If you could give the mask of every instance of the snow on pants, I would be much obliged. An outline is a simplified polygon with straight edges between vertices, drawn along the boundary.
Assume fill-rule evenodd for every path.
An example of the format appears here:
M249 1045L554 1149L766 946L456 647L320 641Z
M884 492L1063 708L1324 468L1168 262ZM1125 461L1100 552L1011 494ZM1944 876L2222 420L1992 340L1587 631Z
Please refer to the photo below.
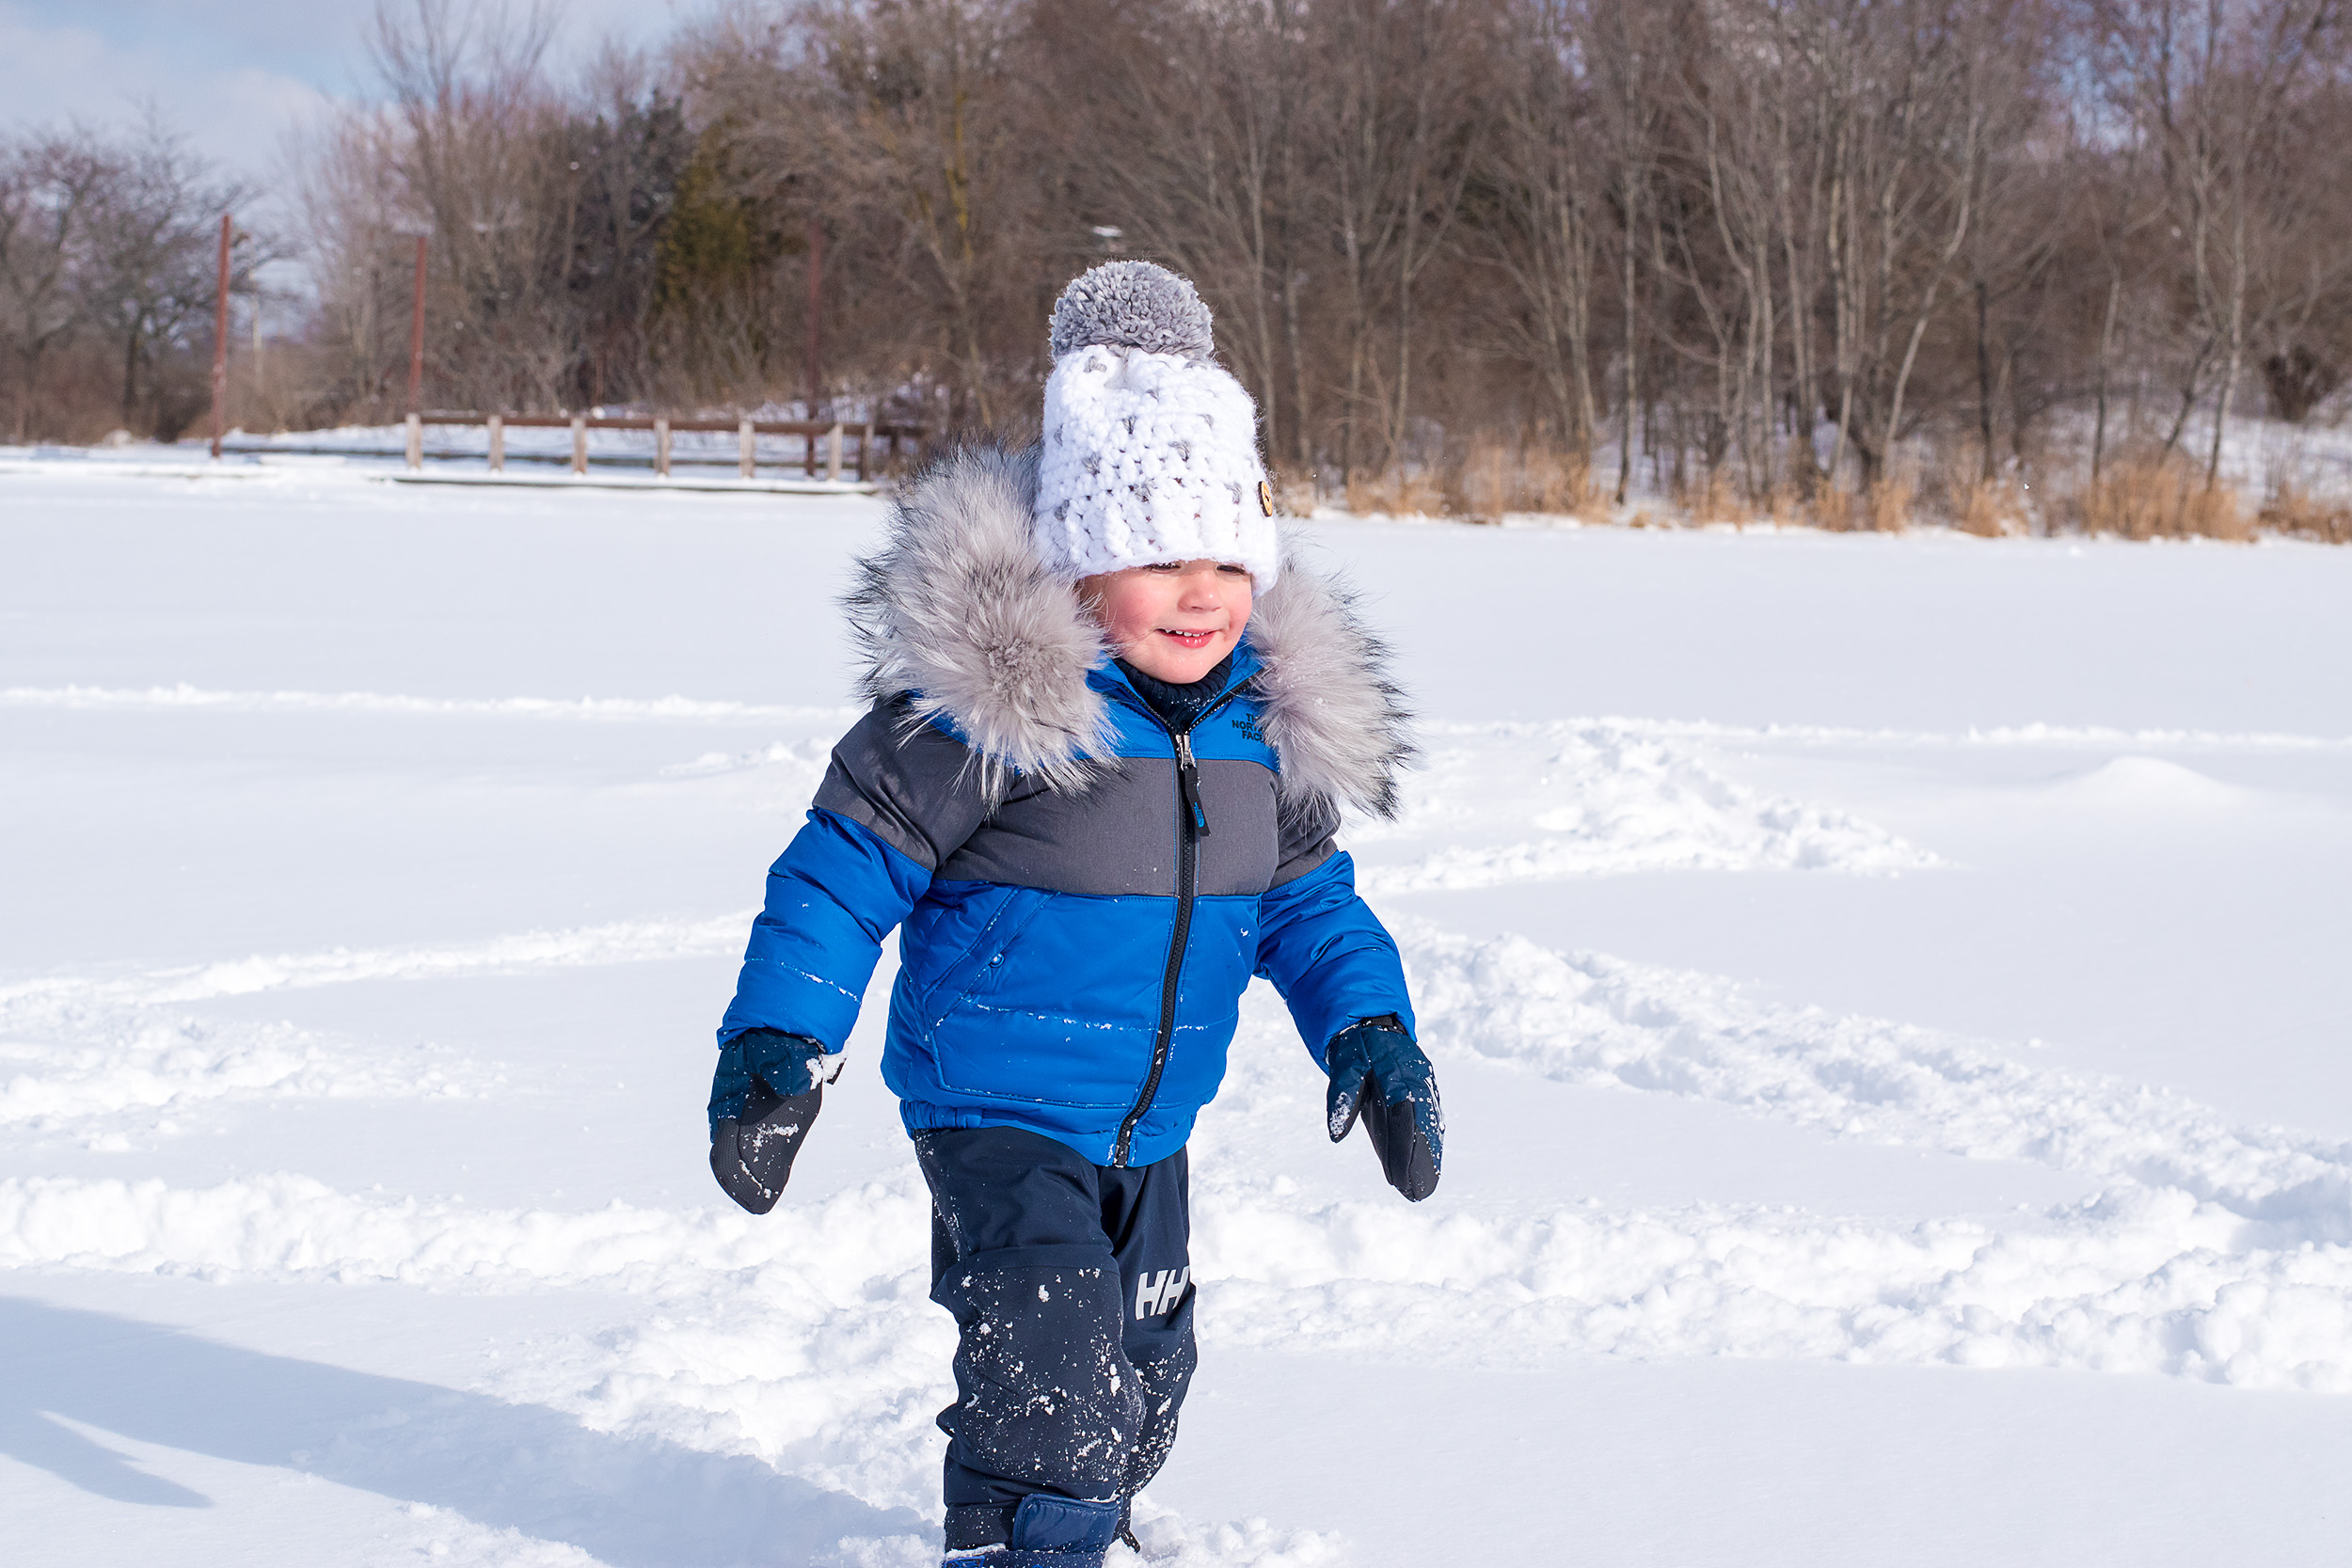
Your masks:
M918 1131L913 1139L933 1198L933 1300L953 1314L961 1334L954 1367L959 1397L937 1419L950 1438L944 1473L947 1550L1008 1541L1012 1513L1024 1497L1039 1492L1094 1501L1130 1497L1157 1473L1174 1439L1178 1413L1196 1363L1188 1247L1187 1165L1184 1150L1142 1169L1096 1166L1057 1140L1012 1128Z

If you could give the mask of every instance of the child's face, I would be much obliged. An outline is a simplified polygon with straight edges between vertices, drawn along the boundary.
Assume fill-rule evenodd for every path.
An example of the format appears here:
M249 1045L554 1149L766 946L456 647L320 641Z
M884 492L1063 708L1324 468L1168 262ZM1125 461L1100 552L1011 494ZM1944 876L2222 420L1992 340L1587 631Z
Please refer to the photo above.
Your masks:
M1102 625L1115 652L1145 673L1172 684L1189 684L1202 678L1234 648L1251 612L1252 580L1247 570L1232 563L1200 560L1135 567L1081 579L1079 594Z

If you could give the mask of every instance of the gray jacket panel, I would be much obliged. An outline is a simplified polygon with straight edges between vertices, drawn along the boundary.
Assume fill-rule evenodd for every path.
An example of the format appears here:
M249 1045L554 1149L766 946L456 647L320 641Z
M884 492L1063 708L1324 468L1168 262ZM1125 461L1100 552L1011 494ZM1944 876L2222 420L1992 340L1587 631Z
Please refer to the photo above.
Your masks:
M1092 895L1174 895L1177 811L1176 766L1171 759L1126 758L1078 792L1031 785L1020 785L936 872L942 879L984 881ZM1198 843L1198 892L1203 895L1256 895L1271 885L1277 856L1276 777L1257 762L1214 759L1199 763L1199 785L1211 830Z
M838 743L812 804L857 822L944 880L979 881L1091 895L1174 895L1177 810L1175 762L1166 758L1122 758L1077 790L1024 779L991 815L969 747L933 723L906 732L904 705L892 704L871 709ZM1198 841L1198 891L1203 896L1255 895L1311 871L1332 853L1338 811L1324 801L1304 812L1279 813L1276 773L1255 761L1211 758L1198 764L1198 783L1211 831Z
M831 765L814 798L813 805L855 821L936 875L986 817L985 801L968 747L930 722L904 734L905 708L887 703L871 709L834 748Z

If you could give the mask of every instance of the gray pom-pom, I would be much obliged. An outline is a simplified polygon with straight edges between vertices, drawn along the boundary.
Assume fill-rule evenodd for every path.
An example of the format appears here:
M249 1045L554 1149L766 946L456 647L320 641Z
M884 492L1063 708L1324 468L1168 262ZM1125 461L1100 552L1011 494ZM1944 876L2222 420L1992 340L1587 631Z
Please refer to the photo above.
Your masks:
M1052 317L1048 345L1053 358L1096 344L1130 347L1202 361L1213 358L1214 343L1211 313L1190 282L1169 269L1143 261L1120 261L1098 265L1071 281L1057 300Z

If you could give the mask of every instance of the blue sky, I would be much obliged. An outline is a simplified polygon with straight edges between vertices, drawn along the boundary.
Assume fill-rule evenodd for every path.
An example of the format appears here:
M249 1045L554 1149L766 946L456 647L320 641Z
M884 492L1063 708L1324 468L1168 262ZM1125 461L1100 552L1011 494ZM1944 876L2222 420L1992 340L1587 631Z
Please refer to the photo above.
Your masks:
M265 179L278 159L283 138L328 97L366 91L367 65L361 34L375 8L373 0L0 0L0 124L115 123L133 116L135 103L149 98L204 151L241 172ZM577 51L612 33L644 42L665 34L680 7L673 0L561 0L560 43Z

